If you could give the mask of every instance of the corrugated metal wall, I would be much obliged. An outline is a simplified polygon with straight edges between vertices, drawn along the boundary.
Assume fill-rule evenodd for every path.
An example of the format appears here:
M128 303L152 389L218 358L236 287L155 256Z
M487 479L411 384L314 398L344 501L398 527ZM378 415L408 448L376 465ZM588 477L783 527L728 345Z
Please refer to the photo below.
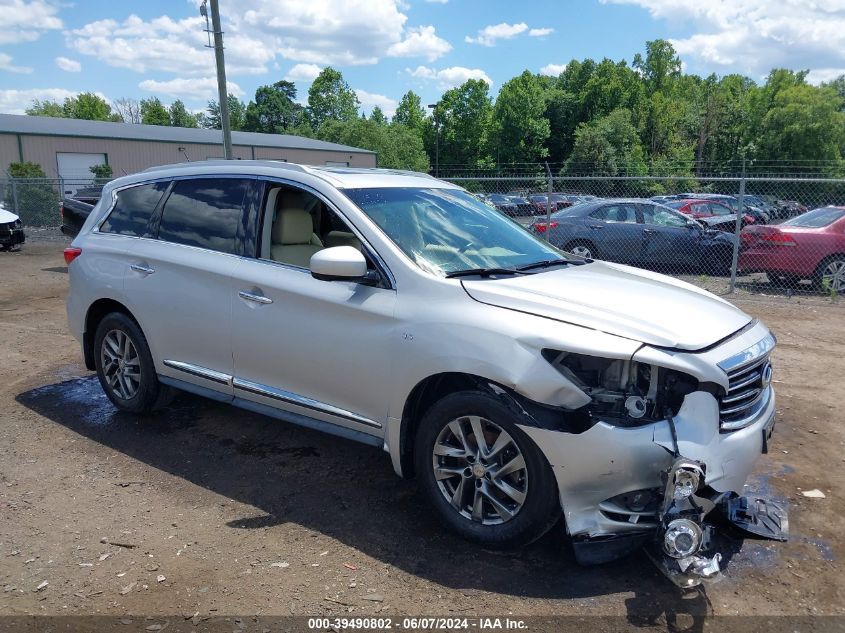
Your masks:
M134 173L155 165L184 162L186 153L191 161L222 157L222 146L215 144L194 144L169 142L30 135L20 134L24 160L40 164L49 178L58 178L56 156L57 152L105 153L115 176ZM241 146L237 145L233 147L234 157L244 159L273 159L305 164L322 165L328 162L348 162L350 166L363 167L376 167L376 158L374 154L296 149ZM0 172L6 172L9 163L19 160L19 151L17 134L0 134ZM179 150L180 146L184 148L185 155Z

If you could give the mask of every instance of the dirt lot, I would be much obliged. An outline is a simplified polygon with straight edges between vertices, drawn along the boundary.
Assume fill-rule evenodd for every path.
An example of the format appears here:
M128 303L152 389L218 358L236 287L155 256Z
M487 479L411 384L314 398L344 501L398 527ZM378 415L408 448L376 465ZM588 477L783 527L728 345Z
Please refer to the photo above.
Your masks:
M143 420L116 414L93 376L80 365L79 347L67 331L64 304L67 280L59 239L27 243L21 253L0 256L0 614L283 614L308 615L423 614L504 615L611 614L664 622L689 614L845 614L845 500L845 426L840 404L845 397L845 301L833 306L820 298L741 300L743 309L764 319L780 338L775 357L780 416L770 453L760 460L752 485L790 505L790 542L736 541L725 580L702 591L681 594L639 553L617 564L591 568L578 567L559 529L522 551L501 554L482 550L444 532L427 511L413 484L396 478L383 452L190 396L182 396L165 412ZM808 488L824 491L824 499L802 497Z

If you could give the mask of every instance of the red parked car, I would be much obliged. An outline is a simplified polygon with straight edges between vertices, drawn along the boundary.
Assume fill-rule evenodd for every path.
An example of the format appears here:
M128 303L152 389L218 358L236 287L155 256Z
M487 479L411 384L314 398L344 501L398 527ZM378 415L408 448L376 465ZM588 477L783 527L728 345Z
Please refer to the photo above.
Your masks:
M717 217L724 218L726 223L736 223L736 216L733 210L725 204L714 200L702 199L679 199L664 203L668 206L686 215L691 216L696 219L704 218ZM755 223L754 217L748 214L743 214L742 225L744 227Z
M811 279L818 288L845 293L845 207L831 206L812 210L778 225L754 226L743 229L738 268L743 272L766 272L770 280L796 283L802 279Z

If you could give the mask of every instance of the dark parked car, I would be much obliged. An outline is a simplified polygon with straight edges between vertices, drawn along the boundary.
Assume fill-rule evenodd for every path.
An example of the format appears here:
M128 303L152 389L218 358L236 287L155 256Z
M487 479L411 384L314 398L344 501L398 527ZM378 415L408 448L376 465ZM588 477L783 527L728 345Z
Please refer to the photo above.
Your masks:
M66 198L62 200L60 207L60 212L62 223L60 228L64 234L72 237L77 235L88 216L96 203L92 204L73 198Z
M547 234L551 243L566 251L582 256L638 266L680 269L689 272L704 272L708 274L725 274L730 268L735 235L707 229L698 222L664 206L640 199L624 200L603 199L584 203L558 212L551 216L551 222L547 225L545 220L537 220L530 228L536 233Z
M665 206L676 210L697 220L704 220L709 228L730 232L734 232L736 223L737 215L730 207L717 200L701 199L678 199L666 202ZM743 214L740 228L756 223L755 218L748 214Z

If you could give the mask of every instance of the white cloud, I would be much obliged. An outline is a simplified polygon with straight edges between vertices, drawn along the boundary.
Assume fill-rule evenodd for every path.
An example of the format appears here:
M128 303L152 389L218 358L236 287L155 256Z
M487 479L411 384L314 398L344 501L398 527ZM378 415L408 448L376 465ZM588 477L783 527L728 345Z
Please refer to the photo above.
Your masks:
M436 35L434 26L422 26L420 27L412 27L407 30L405 37L402 41L392 44L387 50L387 55L393 57L424 57L430 62L434 61L450 51L452 47L447 41Z
M44 31L60 29L64 26L61 19L57 15L58 7L44 0L0 0L0 13L3 17L2 26L0 30L0 45L36 40L42 35Z
M773 67L786 67L794 69L822 69L845 68L845 4L840 0L788 0L780 2L765 0L713 0L705 2L698 0L600 0L604 3L629 4L645 8L654 18L667 20L674 25L693 26L693 36L671 40L679 54L691 63L691 69L701 72L739 72L758 77L765 76Z
M5 53L0 52L0 71L4 71L16 73L31 73L34 69L30 67L12 65L12 57Z
M26 89L22 90L12 89L0 89L0 112L15 114L24 114L26 108L30 107L34 100L38 100L42 101L47 100L57 102L61 104L65 98L76 96L77 92L59 88L45 88L41 89Z
M305 63L345 65L375 64L388 48L401 41L407 16L400 10L405 6L401 0L309 0L242 0L237 6L243 13L239 16L230 16L237 27L266 40L273 50L288 59Z
M845 74L845 67L838 68L823 68L811 70L807 77L807 82L816 85L822 83L829 82Z
M480 79L484 81L489 85L494 84L489 76L481 69L472 69L464 67L456 66L438 70L423 66L419 66L415 69L406 69L406 72L412 76L419 79L437 81L438 87L443 90L458 86L470 79Z
M322 70L322 67L316 64L305 64L301 63L293 66L285 76L285 79L289 81L296 81L311 82L319 75Z
M448 0L425 0L430 3L435 3L444 4L448 3Z
M145 80L139 83L139 88L157 95L161 94L181 98L187 98L197 100L204 100L217 99L218 91L216 75L202 78L176 78L164 81L150 80ZM227 92L239 97L245 93L236 83L227 80Z
M568 64L558 64L550 63L540 69L539 74L549 76L556 77L560 75L566 68Z
M528 35L532 37L544 37L549 35L555 32L553 28L544 27L542 28L533 28L529 30Z
M109 18L89 23L82 27L68 32L67 45L81 54L93 56L114 67L125 68L142 73L153 71L186 75L203 76L214 69L214 56L212 51L206 47L207 35L203 31L206 21L199 16L175 20L165 15L147 21L132 14L121 23ZM227 75L264 73L274 54L259 41L242 35L234 29L226 33L225 42Z
M480 44L486 46L494 46L499 39L510 39L528 30L528 24L524 23L513 24L503 23L488 26L478 31L478 35L474 38L469 36L465 36L465 42Z
M62 70L69 72L80 72L82 67L80 62L63 56L60 56L55 58L56 65Z
M397 101L383 95L368 92L361 89L354 89L357 95L361 105L366 110L372 110L373 107L377 106L381 108L385 115L389 118L394 115L397 105Z

